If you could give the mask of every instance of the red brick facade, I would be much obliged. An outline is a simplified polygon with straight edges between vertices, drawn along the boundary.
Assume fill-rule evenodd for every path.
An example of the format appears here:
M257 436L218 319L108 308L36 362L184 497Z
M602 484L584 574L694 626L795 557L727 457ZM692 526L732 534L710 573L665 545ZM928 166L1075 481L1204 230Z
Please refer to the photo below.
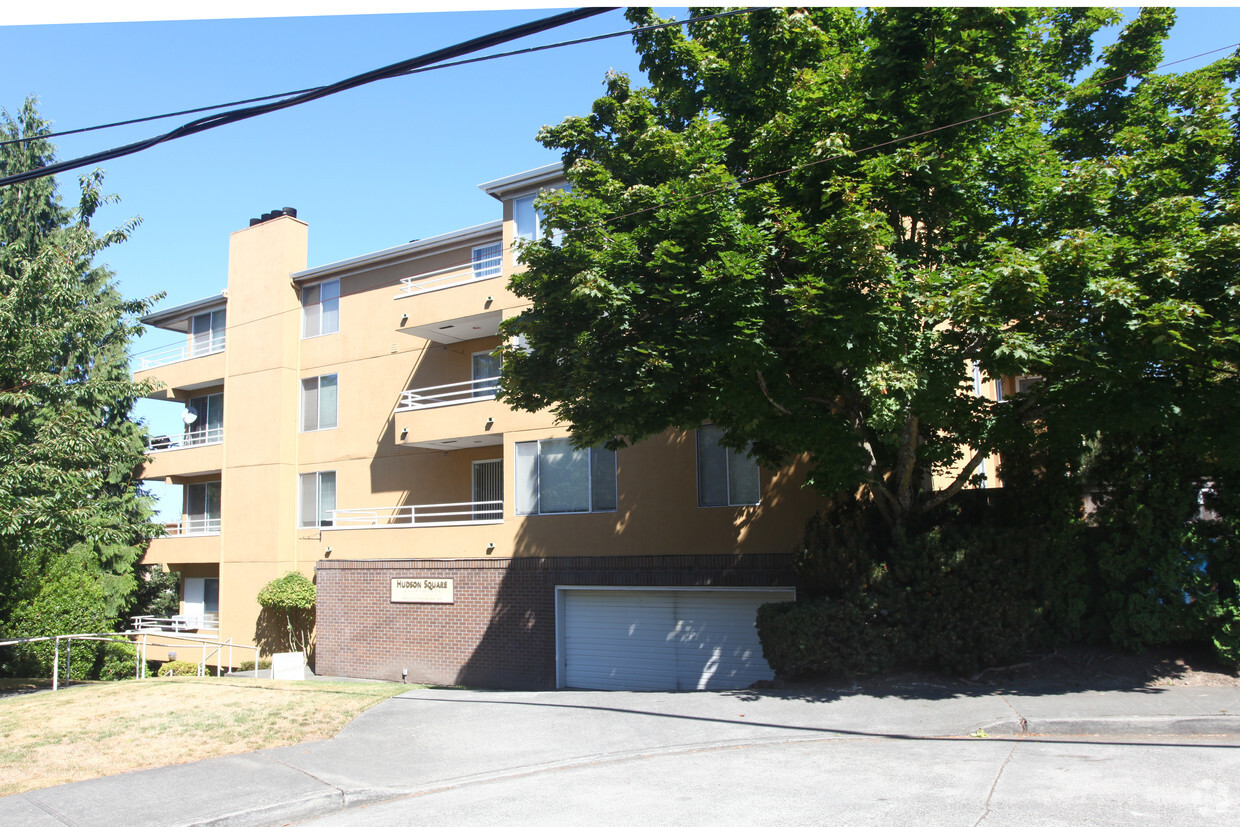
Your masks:
M636 556L434 560L321 560L316 567L318 592L315 667L319 674L399 681L406 668L409 682L520 689L555 688L555 586L662 586L779 587L795 585L790 556L781 554L735 555ZM392 578L453 578L453 604L392 603Z

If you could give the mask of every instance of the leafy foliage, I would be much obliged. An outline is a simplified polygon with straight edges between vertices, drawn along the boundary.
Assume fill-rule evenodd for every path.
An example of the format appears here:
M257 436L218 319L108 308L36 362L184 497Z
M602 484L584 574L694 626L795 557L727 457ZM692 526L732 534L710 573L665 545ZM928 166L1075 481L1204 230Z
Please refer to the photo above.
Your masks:
M131 317L147 309L148 302L122 300L108 269L92 264L95 254L126 237L134 224L98 236L89 225L97 207L111 198L101 193L102 173L83 175L77 208L63 207L51 177L0 189L0 403L0 626L7 635L90 631L108 627L131 600L137 584L135 565L154 530L148 519L151 510L134 473L143 461L142 429L130 419L134 399L146 389L130 381L126 345L139 332ZM41 136L49 130L29 99L15 117L5 111L0 118L0 136L30 140L0 146L0 171L9 172L44 166L53 160L52 146ZM93 582L78 601L65 587L65 583ZM64 626L71 618L83 627Z
M258 592L257 601L267 611L282 616L288 651L309 651L312 637L317 591L313 583L298 571L290 571L281 577L269 582ZM269 648L272 641L266 641ZM259 625L264 625L261 617ZM260 639L260 646L265 642Z
M1154 75L1174 13L1145 8L1083 82L1095 31L1118 18L1106 9L937 8L769 9L635 36L652 87L634 90L625 76L611 74L591 113L541 130L541 143L561 151L571 189L541 195L547 237L522 248L526 269L511 284L533 306L503 326L524 344L506 346L502 396L520 409L553 408L579 444L624 445L673 427L691 428L709 419L770 466L804 453L814 461L811 483L826 495L856 496L883 519L894 541L935 523L934 512L975 482L987 457L1037 457L1042 470L1079 474L1084 443L1101 432L1122 440L1163 426L1192 430L1199 457L1235 465L1240 424L1240 224L1237 220L1236 121L1229 118L1236 57L1181 75ZM974 393L974 366L983 380L1033 374L1044 379L1003 404ZM650 9L633 9L630 21L655 22Z

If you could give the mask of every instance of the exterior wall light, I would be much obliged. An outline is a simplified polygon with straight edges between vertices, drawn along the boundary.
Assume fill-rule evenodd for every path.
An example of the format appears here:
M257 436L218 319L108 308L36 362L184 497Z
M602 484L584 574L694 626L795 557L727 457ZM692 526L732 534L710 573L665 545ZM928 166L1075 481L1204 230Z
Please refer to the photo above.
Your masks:
M400 438L402 441L407 439L408 433L408 429L403 427L400 433Z

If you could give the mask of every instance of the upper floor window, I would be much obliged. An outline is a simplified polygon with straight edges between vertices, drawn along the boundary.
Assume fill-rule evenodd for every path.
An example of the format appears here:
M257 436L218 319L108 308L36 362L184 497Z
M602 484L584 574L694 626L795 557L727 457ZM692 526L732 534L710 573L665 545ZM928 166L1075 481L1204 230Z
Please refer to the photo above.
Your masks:
M478 279L499 276L501 272L502 242L472 248L472 261L473 277Z
M699 506L729 506L757 504L760 500L760 472L757 462L745 452L723 446L719 441L722 436L722 430L713 426L703 426L697 430L697 461Z
M186 401L186 409L182 417L185 427L185 437L184 444L189 445L211 444L222 440L223 393L216 393L208 395L193 397Z
M302 338L308 338L335 333L339 331L339 306L340 284L339 279L335 279L302 288L303 322Z
M617 502L616 463L615 452L599 447L576 450L567 438L516 443L516 513L525 515L559 513L615 511Z
M184 485L184 507L185 523L182 533L191 534L219 533L220 529L220 506L221 484L219 480L202 483Z
M190 339L190 358L219 352L224 349L225 337L225 324L226 312L223 308L209 312L193 316L191 320Z
M515 238L530 241L535 241L541 238L541 214L535 208L534 203L537 193L536 193L514 199L513 205L515 228Z
M494 398L502 369L502 359L495 351L485 351L471 354L473 389L472 397L477 398Z
M513 204L513 215L515 227L514 238L530 241L537 241L544 237L542 222L544 217L541 210L536 209L534 203L538 193L532 193L525 196L515 198ZM553 243L559 244L558 238L559 231L552 235ZM571 190L571 186L565 185L554 189Z
M302 379L301 431L310 431L335 428L337 424L337 373Z
M316 527L328 527L333 524L332 513L336 507L336 475L334 471L322 471L299 475L300 488L299 497L299 527L305 528Z

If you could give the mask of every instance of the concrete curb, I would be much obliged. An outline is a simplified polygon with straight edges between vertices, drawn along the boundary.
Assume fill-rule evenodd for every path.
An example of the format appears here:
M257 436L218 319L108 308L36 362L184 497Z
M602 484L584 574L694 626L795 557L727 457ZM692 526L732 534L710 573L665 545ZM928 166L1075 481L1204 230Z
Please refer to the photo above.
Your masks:
M1200 737L1240 735L1240 715L1222 715L1180 716L1127 716L1084 718L1042 718L995 721L980 728L990 735L1009 736L1036 736L1059 737L1088 736L1179 736Z

